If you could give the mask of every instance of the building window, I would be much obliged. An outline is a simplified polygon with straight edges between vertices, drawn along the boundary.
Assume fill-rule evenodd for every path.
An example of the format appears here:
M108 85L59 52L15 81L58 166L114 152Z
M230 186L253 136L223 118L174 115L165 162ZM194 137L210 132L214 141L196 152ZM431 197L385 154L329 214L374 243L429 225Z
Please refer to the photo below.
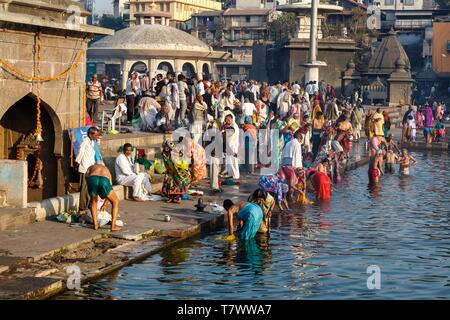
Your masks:
M251 19L251 16L246 16L245 19L246 23L250 23Z
M384 0L384 5L387 6L392 6L394 4L394 0Z
M404 5L409 6L413 6L414 4L414 0L403 0Z
M235 30L234 33L234 39L236 40L240 40L240 30Z

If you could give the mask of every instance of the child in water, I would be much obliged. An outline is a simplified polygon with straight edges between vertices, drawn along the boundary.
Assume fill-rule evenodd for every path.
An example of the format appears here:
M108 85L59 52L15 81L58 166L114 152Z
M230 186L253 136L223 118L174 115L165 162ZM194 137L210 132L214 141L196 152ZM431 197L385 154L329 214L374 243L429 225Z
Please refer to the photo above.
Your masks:
M385 172L390 172L388 173L394 174L395 172L394 164L399 160L399 158L395 151L399 152L400 154L400 151L394 141L394 137L391 133L387 139L386 138L387 144L386 143L387 148L386 155Z
M404 175L409 175L409 167L411 162L413 162L413 164L417 164L417 160L409 154L407 149L403 149L402 151L402 155L399 160L400 166L400 173Z

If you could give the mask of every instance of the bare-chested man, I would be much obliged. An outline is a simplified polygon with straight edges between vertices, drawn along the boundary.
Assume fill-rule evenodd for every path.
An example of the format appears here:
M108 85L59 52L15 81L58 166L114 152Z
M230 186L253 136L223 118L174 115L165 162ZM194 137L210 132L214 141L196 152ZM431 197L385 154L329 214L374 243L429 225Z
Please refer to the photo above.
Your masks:
M106 199L101 209L103 212L109 200L112 205L112 212L111 231L113 232L121 230L116 225L118 214L119 200L112 187L112 178L108 168L100 164L95 164L88 168L86 175L86 180L88 187L88 191L90 198L90 207L95 231L99 228L97 214L98 197Z
M375 156L370 156L369 161L369 169L368 173L369 177L369 181L372 183L378 183L380 175L384 175L384 172L382 168L383 158L383 151L379 148Z
M350 149L350 137L353 133L353 128L349 120L350 116L349 112L345 110L341 116L343 120L339 122L337 126L337 135L336 140L340 142L344 149L346 153L347 157L349 157Z
M402 155L399 160L400 168L400 173L404 175L409 175L409 169L411 162L414 164L418 163L417 162L417 160L409 154L407 149L402 149Z

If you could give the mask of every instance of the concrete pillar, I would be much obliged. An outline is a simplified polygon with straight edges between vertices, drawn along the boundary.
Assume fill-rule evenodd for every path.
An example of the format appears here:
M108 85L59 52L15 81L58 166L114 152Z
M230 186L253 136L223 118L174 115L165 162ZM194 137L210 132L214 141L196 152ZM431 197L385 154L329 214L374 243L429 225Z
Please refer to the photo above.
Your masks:
M182 67L184 63L183 61L179 59L175 59L174 62L174 70L177 75L182 73Z
M156 59L149 59L148 62L147 67L148 65L148 70L150 78L152 78L155 74L156 70L158 66L156 63Z
M150 19L151 21L151 25L154 25L155 23L155 17L152 16Z
M165 17L161 17L161 25L165 25L166 23L166 18Z
M312 0L311 3L312 4L311 11L311 18L310 39L310 48L309 52L308 61L310 63L312 63L317 60L317 22L318 8L318 4L319 0Z
M196 61L196 63L194 65L195 70L196 68L195 72L198 76L199 81L200 80L203 80L202 68L202 64L201 61Z
M122 63L121 67L122 67L122 81L121 88L122 90L126 90L126 84L127 84L129 68L128 67L129 61L127 60L123 60Z
M305 76L305 82L314 81L319 81L319 66L326 66L326 63L317 61L318 48L317 37L317 30L318 10L318 6L319 0L312 0L311 13L311 17L310 40L310 46L308 58L308 63L304 65L306 67Z

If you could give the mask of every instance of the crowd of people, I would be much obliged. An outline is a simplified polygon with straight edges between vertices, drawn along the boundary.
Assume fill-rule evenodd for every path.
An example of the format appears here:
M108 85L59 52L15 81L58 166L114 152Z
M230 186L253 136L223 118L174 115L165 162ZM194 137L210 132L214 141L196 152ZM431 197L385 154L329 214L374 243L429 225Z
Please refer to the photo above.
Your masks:
M361 131L365 130L367 149L370 153L369 182L378 183L381 175L395 172L394 164L399 163L401 174L408 174L410 164L417 162L405 149L400 151L395 143L391 130L392 124L387 113L378 108L373 114L370 110L365 114L359 93L356 89L350 100L342 96L336 97L334 88L323 81L303 84L277 81L274 85L253 81L216 81L168 73L165 77L160 74L143 86L138 74L132 74L127 84L127 102L128 120L137 130L164 133L173 133L176 138L165 141L162 147L162 162L164 166L164 180L160 195L173 203L180 203L191 187L195 187L209 175L210 188L215 193L223 192L223 185L240 184L242 170L250 175L259 169L260 173L257 189L251 194L246 202L234 203L228 199L222 204L228 215L230 238L234 237L233 217L236 213L241 227L241 239L253 238L257 232L269 232L272 213L275 207L286 213L295 202L305 205L312 203L307 197L307 193L315 193L317 202L329 200L331 195L331 184L340 182L340 167L349 159L352 144L361 141ZM136 173L135 160L131 156L131 145L126 144L116 161L116 179L119 184L133 187L133 200L144 201L146 196L152 192L147 173ZM403 120L403 139L413 139L416 124L412 125L411 115L417 124L417 116L423 113L424 132L430 134L429 105L425 105L423 109L416 112L411 108L407 111ZM437 105L433 116L441 123L443 113Z
M445 134L444 115L446 111L446 104L435 101L431 106L427 101L423 106L420 106L415 110L411 105L405 113L402 120L403 132L402 140L405 142L415 142L417 139L417 134L418 130L423 130L423 135L424 139L427 143L436 142L441 142Z

